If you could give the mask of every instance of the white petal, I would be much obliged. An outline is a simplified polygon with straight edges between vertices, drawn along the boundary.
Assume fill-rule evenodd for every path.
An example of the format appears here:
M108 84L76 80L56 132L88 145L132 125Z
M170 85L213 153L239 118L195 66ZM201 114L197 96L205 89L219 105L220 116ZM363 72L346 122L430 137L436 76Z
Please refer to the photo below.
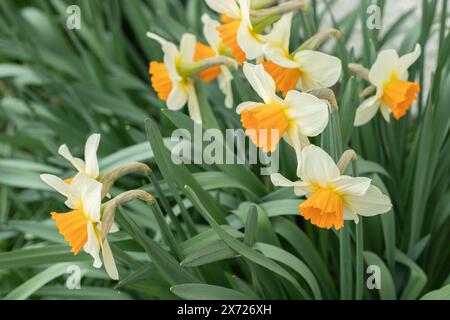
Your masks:
M263 55L263 47L264 43L259 39L255 35L255 34L252 30L250 23L245 20L242 20L239 28L237 34L237 41L240 48L245 52L247 60L253 60L258 58Z
M230 17L236 19L240 17L240 10L235 0L205 0L206 3L211 9L220 14L225 14Z
M197 96L194 84L190 84L188 88L188 108L189 114L192 120L193 120L197 123L201 124L202 122L200 107Z
M114 280L118 280L119 276L117 268L108 242L106 238L102 246L102 255L105 268L106 271L110 278Z
M300 78L300 82L302 86L303 91L324 87L331 87L337 82L341 74L341 60L338 58L321 52L309 50L302 50L295 55L294 59L300 64L300 68L303 74Z
M282 67L289 68L296 68L300 67L298 62L291 59L289 57L286 51L279 47L272 45L268 43L263 46L263 52L267 60L271 61L276 64Z
M262 65L255 65L245 62L243 69L245 75L248 81L252 87L263 100L267 104L272 102L277 99L274 98L275 94L275 85L274 81L268 73L264 69Z
M163 46L168 43L168 41L156 34L151 32L147 32L146 35L147 37L156 41L162 46Z
M337 192L344 195L354 195L358 196L363 195L367 192L371 182L371 179L364 177L355 177L347 176L343 175L335 179L331 183Z
M93 222L100 222L100 209L102 198L101 199L102 184L96 180L87 177L80 174L75 177L71 185L75 188L79 189L81 193L81 201L83 205L83 210L86 216L90 218Z
M233 76L232 75L228 68L224 66L221 67L222 72L221 73L218 77L218 81L219 87L221 90L225 95L225 106L228 108L232 108L233 104L233 100L232 83Z
M297 126L290 126L287 132L283 137L287 143L293 147L296 155L297 163L297 171L298 173L301 163L301 156L302 144L302 140L304 136L301 135Z
M292 12L282 16L277 22L273 24L272 30L266 35L262 37L263 41L267 44L269 44L274 47L278 47L279 48L286 53L289 54L289 46L291 26L293 14Z
M297 92L299 91L292 90L287 93L285 100L287 107L287 111L288 117L292 120L294 120L301 134L307 136L316 136L322 132L328 124L329 116L328 106L324 101L310 94Z
M359 218L357 214L353 212L348 208L344 206L343 211L343 216L344 220L352 220L356 223L360 222L359 221Z
M178 74L177 67L177 61L178 61L180 57L180 53L177 48L173 43L168 42L162 47L164 54L164 63L168 71L170 79L171 79L173 83L176 82L182 81L182 77Z
M359 196L345 196L345 201L353 211L360 215L365 216L371 216L383 213L388 212L392 207L391 201L389 197L381 193L381 191L376 187L371 185L368 189L365 195Z
M65 182L60 178L54 175L48 174L39 175L43 181L58 192L67 198L66 205L72 209L76 209L81 203L81 195L80 190L76 188L72 185Z
M254 31L251 23L250 16L250 0L238 0L240 5L241 13L241 22L237 34L237 42L242 50L245 52L247 59L251 60L256 59L263 55L262 46L263 48L264 43Z
M83 248L85 252L91 255L94 259L93 265L95 268L99 268L102 266L102 262L99 255L101 246L100 247L100 242L97 236L97 234L91 221L88 221L87 225L88 231L88 237L87 241L84 245Z
M396 70L399 62L399 58L397 52L391 49L387 49L389 50L384 50L379 53L375 62L372 66L369 72L369 79L372 84L378 87L384 85L382 84L391 78L392 72Z
M185 88L178 83L173 83L173 86L167 100L167 105L170 110L178 110L182 108L186 103L188 99L188 93Z
M68 148L66 144L64 144L60 146L58 150L58 153L67 160L75 167L77 171L82 172L84 172L85 168L85 164L83 160L78 158L73 157L73 156Z
M203 33L208 43L215 52L217 55L219 52L219 47L221 43L221 40L220 35L216 27L221 26L219 22L210 18L208 14L203 14L201 19L203 23Z
M337 166L331 157L322 149L316 146L312 145L308 145L302 149L302 153L301 168L299 175L302 180L306 182L312 183L316 183L322 186L326 185L332 180L333 180L341 175Z
M381 98L380 100L377 96L373 96L363 101L357 109L354 124L354 126L361 126L365 124L371 120L375 115L378 110L381 103Z
M250 110L259 106L265 105L263 103L253 102L247 101L249 102L243 102L239 104L236 108L236 113L240 114L245 110Z
M87 140L85 146L85 174L94 179L98 177L99 173L99 167L97 157L97 152L100 140L100 134L92 134Z
M289 180L280 174L278 173L274 173L276 174L271 174L270 177L272 182L275 186L286 187L293 187L294 191L297 196L301 196L312 192L312 188L308 183L301 181L297 181L293 182Z
M180 45L180 54L183 62L186 63L192 63L195 53L196 41L196 37L192 34L188 33L184 33L181 38Z
M402 78L408 70L411 65L418 59L421 53L421 46L418 44L416 44L414 51L410 53L406 54L399 58L398 71L398 76Z
M383 117L386 121L386 122L390 122L390 115L392 111L385 103L382 103L380 109L381 113Z

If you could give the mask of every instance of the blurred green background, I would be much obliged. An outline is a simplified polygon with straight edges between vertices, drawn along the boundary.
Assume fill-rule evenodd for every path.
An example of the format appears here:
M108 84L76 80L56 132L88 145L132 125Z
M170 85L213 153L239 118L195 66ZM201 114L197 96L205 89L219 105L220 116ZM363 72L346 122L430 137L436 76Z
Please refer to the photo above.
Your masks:
M247 297L291 299L304 298L287 279L290 275L303 286L318 284L321 298L362 298L354 289L355 270L353 266L363 253L353 255L356 244L354 225L349 231L348 262L343 264L337 233L315 229L296 216L298 200L290 193L273 190L263 178L257 177L258 166L232 169L214 166L188 166L178 169L165 162L159 132L166 138L176 128L191 123L182 113L160 112L165 106L149 86L148 61L163 59L159 45L144 36L150 30L176 43L183 32L193 32L202 41L201 13L209 11L201 0L16 1L2 0L0 4L0 297L19 298L198 298L230 293L214 287L231 288L236 299L244 292ZM342 59L344 67L341 82L334 89L341 109L332 116L334 123L315 143L335 154L350 146L360 155L359 173L370 177L392 197L395 207L390 213L364 222L364 258L366 263L382 265L383 287L380 292L364 291L364 298L415 299L450 283L450 137L449 23L445 24L449 14L447 1L421 1L419 5L398 15L387 30L369 30L364 23L370 1L362 1L344 14L338 1L309 1L310 11L295 15L291 42L300 43L325 27L335 26L344 35L326 45L326 50ZM88 135L95 132L102 134L99 152L101 170L105 171L130 161L144 161L152 167L162 190L157 190L145 176L135 175L121 179L112 192L114 196L124 190L143 187L157 195L182 253L181 259L168 249L157 220L143 203L131 203L123 210L137 225L121 220L122 231L112 237L113 249L119 264L122 280L119 284L110 281L102 269L92 269L88 255L73 257L49 217L49 211L64 210L60 196L50 191L38 177L43 172L66 177L73 175L72 169L57 153L58 146L65 142L75 155L81 155ZM352 129L354 112L361 99L358 95L365 85L348 71L345 64L356 61L369 68L380 48L392 47L403 53L410 52L416 42L436 49L432 58L423 53L409 77L429 86L422 91L413 116L388 125L379 117L361 129ZM204 203L207 211L216 213L239 230L233 237L242 238L250 204L256 204L259 212L256 241L263 244L255 247L270 261L283 261L286 252L298 258L285 269L257 263L216 236L210 242L193 237L198 233L215 233L200 216L201 209L181 187L197 181L195 192L208 198ZM235 111L224 108L222 95L215 84L199 84L202 107L209 110L220 128L240 128L240 123ZM84 275L81 290L68 290L64 285L67 265L80 264ZM235 105L252 97L253 93L240 72L236 72L234 85ZM294 178L295 158L288 146L281 145L281 172ZM74 3L81 8L81 29L66 29L67 8ZM147 241L161 244L160 249L141 247ZM387 1L374 1L382 8L383 16L390 15L384 10ZM194 280L206 287L182 287ZM181 268L178 262L187 257L191 266ZM180 277L172 278L163 272L165 267L172 271ZM162 255L162 262L154 261L153 250ZM340 143L333 140L334 129L340 132ZM318 299L317 291L307 289L309 294ZM157 122L147 122L147 137L145 119L150 117ZM352 42L355 33L361 40ZM429 60L435 68L426 67ZM145 230L144 237L137 229ZM169 291L175 285L179 290Z

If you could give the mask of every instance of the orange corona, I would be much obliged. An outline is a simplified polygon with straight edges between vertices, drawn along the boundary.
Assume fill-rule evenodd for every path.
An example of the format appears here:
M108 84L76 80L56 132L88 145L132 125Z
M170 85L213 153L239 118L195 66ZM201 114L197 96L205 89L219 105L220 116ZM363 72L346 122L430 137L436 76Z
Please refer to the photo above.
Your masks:
M160 62L152 61L149 65L149 71L151 78L151 83L153 88L156 92L161 100L166 101L172 89L172 82L170 78L169 73L165 64Z
M341 196L332 189L324 188L320 188L306 200L299 205L299 209L300 213L306 220L310 220L312 224L321 228L325 228L329 229L334 226L336 229L340 229L343 225L343 200Z
M241 19L233 19L223 14L221 17L223 24L217 27L222 41L225 45L231 48L233 56L240 65L245 61L246 57L245 53L240 47L237 41L237 34L241 23Z
M285 97L289 91L295 89L301 75L300 70L295 68L288 68L282 67L270 61L265 61L263 65L265 70L272 76L276 85L276 90L281 92Z
M289 121L283 108L284 107L277 103L271 103L269 104L265 104L254 108L250 110L244 110L241 114L241 122L252 142L257 146L262 148L266 153L275 150L277 144L289 126Z
M201 43L197 42L196 47L194 59L194 61L200 61L209 58L213 57L216 55L213 49L210 47ZM200 72L199 73L200 78L205 82L209 82L215 79L220 75L221 71L221 70L220 66L216 66L204 70Z

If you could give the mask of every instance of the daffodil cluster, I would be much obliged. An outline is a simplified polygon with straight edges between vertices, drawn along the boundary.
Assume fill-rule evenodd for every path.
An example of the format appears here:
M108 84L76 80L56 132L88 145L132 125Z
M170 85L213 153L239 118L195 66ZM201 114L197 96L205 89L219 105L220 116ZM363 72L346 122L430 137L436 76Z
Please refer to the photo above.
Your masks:
M322 30L292 50L294 46L290 43L292 22L295 11L308 9L303 1L294 0L286 2L253 0L205 0L207 6L219 16L217 21L205 14L202 19L204 25L203 32L208 44L197 42L193 34L183 34L179 49L173 44L152 33L148 33L149 37L160 42L164 55L164 63L150 61L151 83L158 96L167 103L168 109L180 109L187 102L191 118L201 124L201 112L196 95L195 82L197 77L206 82L218 79L219 86L225 95L225 107L233 107L232 86L233 72L241 67L244 75L262 101L244 101L236 106L236 112L240 115L242 126L252 142L266 153L275 151L280 140L284 139L294 148L298 164L297 174L301 180L294 183L277 174L271 176L274 186L294 187L296 195L308 197L299 207L299 213L313 224L323 228L342 228L344 220L351 219L358 223L358 214L367 216L387 212L391 207L390 199L374 186L369 179L342 175L334 162L324 150L310 144L310 138L322 133L328 125L331 103L319 93L328 90L334 98L331 88L340 80L342 67L340 58L316 50L328 39L341 36L337 29ZM420 89L417 83L407 81L408 69L420 55L420 47L416 46L414 52L401 57L393 50L381 51L370 71L359 65L350 64L349 69L358 73L372 84L362 93L375 92L373 96L367 99L357 108L354 126L366 124L379 109L387 122L391 115L397 120L407 112Z

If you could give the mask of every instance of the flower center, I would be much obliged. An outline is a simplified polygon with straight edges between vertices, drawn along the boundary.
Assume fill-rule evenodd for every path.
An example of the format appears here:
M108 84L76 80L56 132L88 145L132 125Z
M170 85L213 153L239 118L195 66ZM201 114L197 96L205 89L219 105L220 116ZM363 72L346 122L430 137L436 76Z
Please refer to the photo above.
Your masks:
M295 89L300 77L301 73L299 69L295 68L286 68L278 65L270 61L266 61L263 65L265 70L271 75L275 82L276 86L276 90L282 92L283 96L286 96L289 91Z
M172 82L169 75L167 68L164 63L157 62L155 61L151 61L149 67L149 72L151 76L151 83L153 88L156 92L161 100L166 101L172 89Z
M237 42L237 36L238 30L240 26L241 20L239 19L233 19L225 15L221 15L221 19L224 23L216 28L218 31L221 39L223 43L227 46L231 48L233 56L240 65L245 61L246 57L245 53L242 50Z
M246 134L250 137L251 141L256 145L263 148L264 152L270 152L274 150L282 136L289 127L289 120L282 105L278 103L271 103L256 107L250 110L244 110L241 114L241 121L243 126L246 130Z
M61 235L63 235L65 241L69 242L69 244L72 248L72 253L76 256L88 239L87 225L88 219L85 215L82 209L78 209L65 213L60 213L52 212L51 215L52 219L56 222L56 225Z
M418 83L400 80L394 75L393 76L390 81L384 85L383 98L385 102L389 107L392 111L393 117L397 120L406 114L412 103L416 98L417 93L420 91L420 87Z
M194 60L195 62L203 60L207 58L210 58L215 56L216 54L214 50L210 47L199 42L197 42L195 51ZM198 73L201 79L206 82L209 82L217 78L220 73L221 73L221 69L220 66L215 66L201 71Z
M336 229L340 229L343 225L343 197L330 188L320 188L306 200L299 205L299 212L306 220L310 220L312 224L322 228L330 229L333 225Z

